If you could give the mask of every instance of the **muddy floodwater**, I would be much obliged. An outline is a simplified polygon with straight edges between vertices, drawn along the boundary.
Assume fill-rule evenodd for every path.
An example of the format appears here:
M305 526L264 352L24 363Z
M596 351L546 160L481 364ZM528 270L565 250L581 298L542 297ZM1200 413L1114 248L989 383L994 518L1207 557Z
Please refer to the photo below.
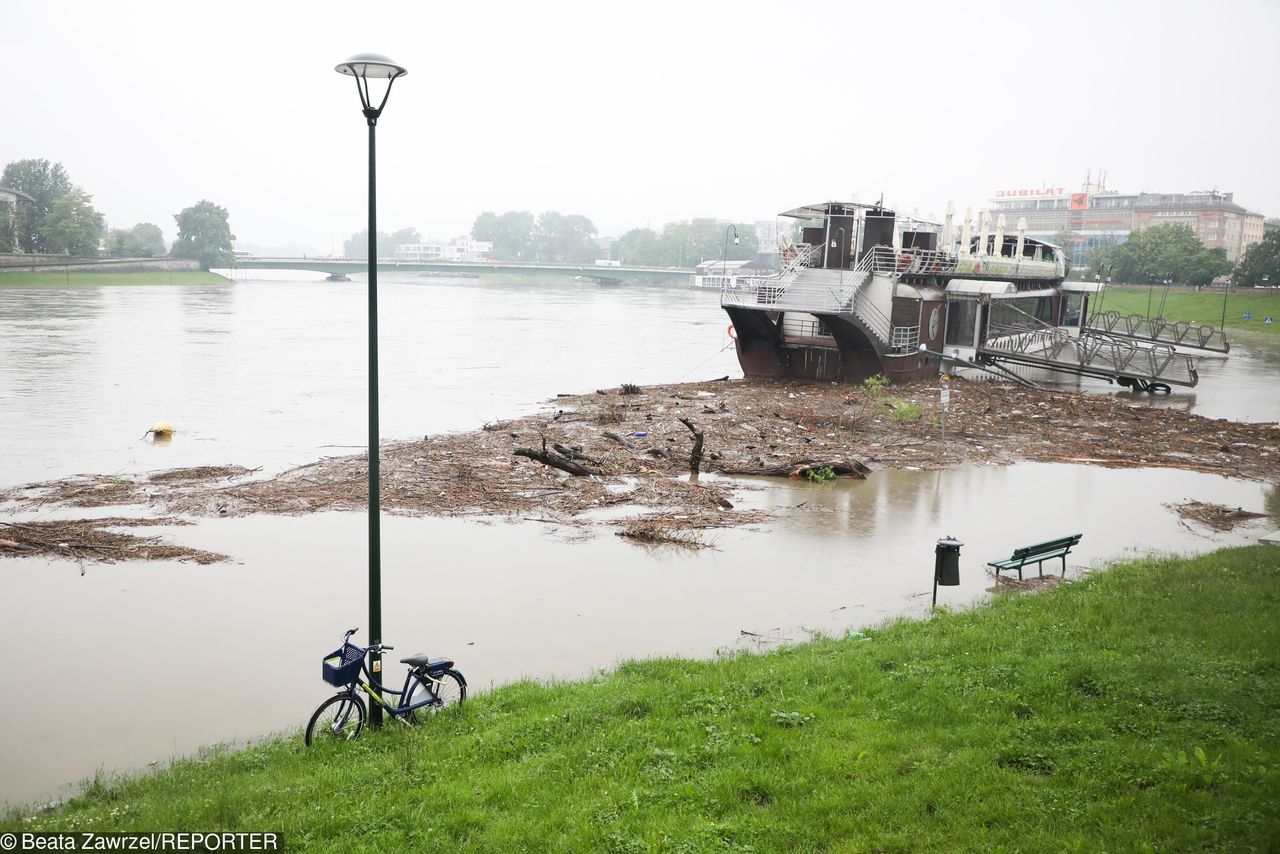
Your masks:
M1254 541L1275 519L1220 534L1184 523L1164 505L1191 498L1259 511L1279 505L1274 486L1174 470L1126 470L1032 463L926 472L876 471L866 480L821 484L744 480L734 499L739 507L784 510L766 524L710 533L716 548L693 551L636 546L604 530L586 534L544 522L388 517L383 522L384 635L401 652L453 656L476 690L522 678L574 678L634 656L706 656L851 630L928 611L934 540L948 533L963 541L960 587L940 590L939 602L960 607L988 596L992 583L982 564L1029 542L1080 531L1085 538L1068 560L1069 576L1147 550L1196 551ZM178 543L230 555L232 561L204 566L174 562L101 564L34 558L0 561L0 624L22 652L24 675L5 692L8 737L0 742L0 802L55 797L96 771L138 769L209 744L298 728L326 693L319 662L347 628L365 625L366 522L359 512L295 517L251 516L148 531ZM0 298L0 486L89 472L134 473L184 466L236 464L274 472L327 455L348 454L365 441L364 283L334 284L298 277L221 286L3 289ZM554 405L554 395L610 386L740 376L715 294L670 287L453 283L405 277L382 284L382 434L393 439L466 428ZM1280 375L1280 353L1244 344L1202 376L1207 387L1180 394L1176 404L1211 417L1280 421L1280 395L1259 393ZM145 429L163 418L178 430L167 446L139 440ZM93 697L91 713L69 697Z

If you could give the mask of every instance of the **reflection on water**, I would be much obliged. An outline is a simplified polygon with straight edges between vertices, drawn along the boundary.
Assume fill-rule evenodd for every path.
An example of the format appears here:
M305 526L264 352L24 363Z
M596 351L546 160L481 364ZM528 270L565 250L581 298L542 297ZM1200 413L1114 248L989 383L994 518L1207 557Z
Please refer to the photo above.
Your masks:
M935 539L950 533L963 541L960 587L941 589L940 603L959 607L989 595L984 563L1028 543L1078 531L1085 536L1068 565L1085 568L1156 543L1168 550L1193 551L1250 541L1256 533L1197 534L1184 527L1162 503L1191 498L1259 510L1267 500L1263 486L1194 473L1030 464L936 472L877 472L866 480L817 484L752 480L734 501L742 508L788 508L774 524L714 532L716 549L693 552L642 549L606 532L579 542L541 524L386 517L382 529L384 633L399 651L452 655L477 691L523 677L577 677L627 658L755 648L755 634L801 640L816 632L836 634L896 617L927 615ZM365 626L365 517L359 513L224 519L159 532L186 545L231 554L235 562L205 566L172 563L89 565L83 578L74 562L22 560L0 562L0 621L13 637L39 640L36 666L46 684L73 684L97 701L92 717L74 705L12 703L5 713L21 739L0 739L0 767L24 771L0 776L0 800L26 800L103 769L135 768L205 744L298 727L328 690L318 677L319 661L348 627Z
M1232 331L1230 340L1233 347L1229 357L1214 356L1197 360L1198 384L1192 388L1174 386L1169 394L1152 394L1123 389L1098 379L1082 378L1069 380L1037 377L1037 382L1047 381L1060 387L1077 388L1093 393L1112 394L1134 404L1174 409L1207 417L1254 422L1280 422L1280 394L1276 393L1276 383L1280 378L1280 350L1268 335Z

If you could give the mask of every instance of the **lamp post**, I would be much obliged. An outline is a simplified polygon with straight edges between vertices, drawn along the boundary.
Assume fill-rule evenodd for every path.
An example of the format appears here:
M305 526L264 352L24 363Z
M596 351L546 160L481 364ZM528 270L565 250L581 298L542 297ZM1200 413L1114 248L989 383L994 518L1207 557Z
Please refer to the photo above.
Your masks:
M336 72L354 77L368 128L368 434L368 563L369 645L381 644L380 545L380 492L379 469L377 308L377 257L375 136L376 124L389 95L394 80L407 74L407 70L380 54L359 54L336 66ZM375 108L370 98L369 79L387 81L381 101ZM369 723L371 727L380 727L382 723L382 709L378 702L371 704ZM378 681L382 681L380 652L374 652L370 658L370 670Z
M724 250L722 260L722 275L724 280L722 282L722 288L727 286L728 282L727 265L727 250L729 234L732 230L734 238L734 245L738 245L740 241L735 225L730 224L726 228L725 233Z

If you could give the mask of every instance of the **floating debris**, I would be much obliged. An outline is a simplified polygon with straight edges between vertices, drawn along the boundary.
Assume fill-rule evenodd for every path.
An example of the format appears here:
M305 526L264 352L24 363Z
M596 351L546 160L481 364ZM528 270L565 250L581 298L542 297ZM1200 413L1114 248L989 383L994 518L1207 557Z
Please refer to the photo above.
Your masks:
M0 522L0 530L5 534L3 554L15 556L55 556L82 561L87 560L110 562L121 560L192 560L202 565L227 560L226 556L197 549L164 543L159 537L141 537L108 528L189 525L194 523L174 518L117 518L20 522Z
M1229 531L1240 525L1267 518L1267 514L1258 512L1246 511L1239 507L1233 508L1222 505L1191 500L1167 504L1165 506L1177 513L1183 523L1192 522L1219 532Z

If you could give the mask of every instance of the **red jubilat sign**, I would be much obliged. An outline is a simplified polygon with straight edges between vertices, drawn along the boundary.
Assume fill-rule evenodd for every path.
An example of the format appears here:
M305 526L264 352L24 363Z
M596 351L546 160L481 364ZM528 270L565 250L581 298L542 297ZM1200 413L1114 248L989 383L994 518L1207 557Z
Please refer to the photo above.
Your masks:
M1006 190L997 190L995 194L995 198L1036 197L1059 196L1066 194L1066 188L1057 188L1024 189Z

